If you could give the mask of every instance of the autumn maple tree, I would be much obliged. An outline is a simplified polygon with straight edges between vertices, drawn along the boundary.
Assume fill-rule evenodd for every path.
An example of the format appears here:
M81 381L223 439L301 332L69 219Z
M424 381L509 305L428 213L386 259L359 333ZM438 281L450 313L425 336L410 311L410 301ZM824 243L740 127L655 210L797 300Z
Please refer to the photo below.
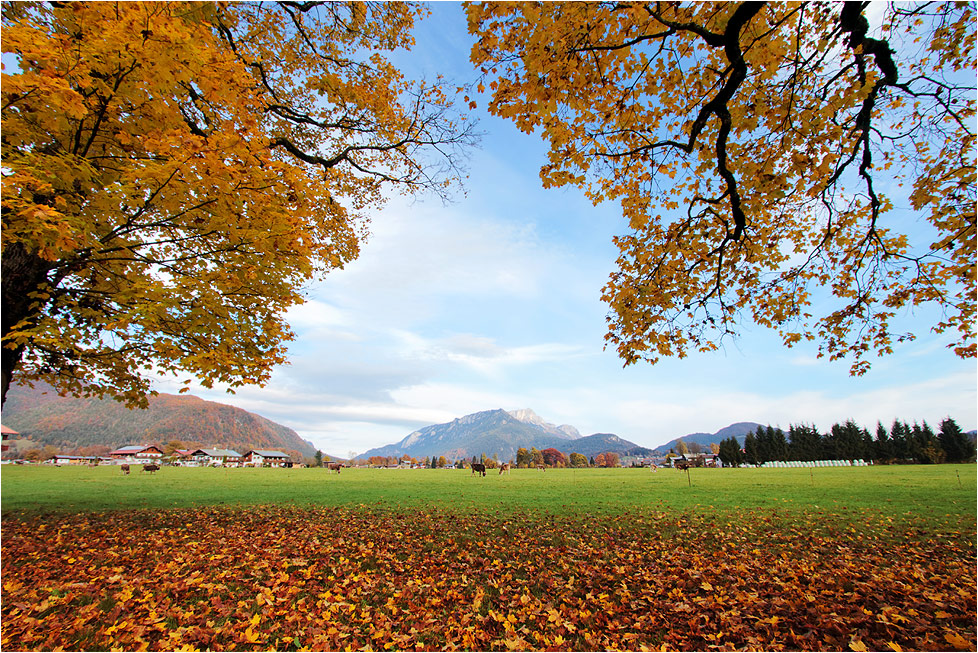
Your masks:
M283 357L291 334L283 315L302 299L303 285L355 258L367 230L367 210L378 206L389 189L445 191L459 177L459 154L474 138L470 126L456 117L443 80L409 80L391 63L389 52L412 45L411 28L423 9L403 3L344 3L16 2L3 5L2 152L2 386L4 399L15 370L18 380L46 379L62 391L113 395L135 405L144 402L150 374L189 372L206 385L262 383Z
M899 331L893 319L908 310L935 307L932 330L950 335L956 355L972 358L976 354L975 11L974 3L758 2L471 3L467 7L470 31L479 38L471 53L491 91L490 111L548 139L549 160L540 171L544 186L578 185L593 202L617 201L629 223L631 232L616 239L621 255L602 297L611 306L608 340L627 364L715 349L746 320L776 329L788 346L803 340L818 340L820 356L850 359L853 374L866 372L868 355L890 353L895 342L914 336Z

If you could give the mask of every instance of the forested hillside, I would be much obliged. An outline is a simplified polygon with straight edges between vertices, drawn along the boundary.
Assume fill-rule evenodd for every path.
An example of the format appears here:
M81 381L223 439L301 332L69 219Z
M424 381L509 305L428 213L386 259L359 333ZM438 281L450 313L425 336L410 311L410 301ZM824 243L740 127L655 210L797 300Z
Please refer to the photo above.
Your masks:
M189 445L229 447L242 452L250 448L273 449L310 455L316 450L292 430L245 410L195 397L163 394L150 398L148 409L131 411L112 399L60 397L48 386L39 385L34 389L18 386L12 387L3 408L3 423L41 445L51 445L61 450L102 445L113 448L127 444L165 443L178 440Z

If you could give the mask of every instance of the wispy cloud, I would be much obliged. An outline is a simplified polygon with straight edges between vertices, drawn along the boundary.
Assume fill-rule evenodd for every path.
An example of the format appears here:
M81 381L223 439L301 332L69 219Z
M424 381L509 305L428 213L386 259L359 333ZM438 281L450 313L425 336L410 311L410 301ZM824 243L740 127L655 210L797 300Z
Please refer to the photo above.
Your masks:
M738 421L753 421L788 428L791 424L812 423L823 430L849 419L870 429L879 421L888 426L896 419L912 422L928 421L934 426L947 416L955 417L963 428L974 428L975 410L962 412L962 407L978 405L978 398L973 376L966 372L909 384L898 383L861 391L821 389L807 390L787 390L780 393L727 390L723 392L690 392L687 385L675 388L660 387L650 396L643 396L632 386L616 387L604 397L608 414L619 416L617 427L623 437L645 443L659 444L692 431L713 432Z
M588 354L581 345L558 343L543 343L519 346L503 346L495 338L473 334L454 334L443 338L427 339L415 334L406 334L402 332L398 335L407 348L405 356L409 358L428 361L443 365L457 365L496 379L512 368L550 362L563 362Z

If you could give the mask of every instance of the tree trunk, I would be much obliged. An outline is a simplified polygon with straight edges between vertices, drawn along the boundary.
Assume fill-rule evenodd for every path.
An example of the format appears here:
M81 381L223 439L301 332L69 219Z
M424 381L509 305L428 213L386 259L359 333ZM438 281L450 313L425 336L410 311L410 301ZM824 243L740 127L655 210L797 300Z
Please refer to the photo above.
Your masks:
M31 252L21 243L14 243L6 246L2 253L2 317L1 315L3 347L0 351L0 362L2 362L2 396L0 396L0 405L5 403L7 392L25 349L24 345L8 347L6 341L8 336L17 325L37 314L37 307L31 308L38 300L30 296L44 284L51 266L49 262Z

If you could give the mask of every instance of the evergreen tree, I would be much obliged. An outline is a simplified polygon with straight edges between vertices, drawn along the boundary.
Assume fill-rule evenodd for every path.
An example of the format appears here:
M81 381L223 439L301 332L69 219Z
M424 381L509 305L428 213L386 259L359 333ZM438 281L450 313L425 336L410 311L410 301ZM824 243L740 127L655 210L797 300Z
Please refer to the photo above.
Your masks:
M862 438L861 457L864 460L872 459L874 450L874 444L873 437L866 428L862 428L861 431Z
M757 457L759 465L774 459L773 444L773 430L770 426L766 427L759 426L755 433Z
M876 436L873 445L873 459L877 461L887 461L893 458L893 449L891 440L887 431L880 421L877 423Z
M918 432L915 424L914 436L918 443L919 448L917 458L918 462L925 464L935 464L944 462L946 458L946 454L942 448L938 439L930 426L924 421Z
M924 456L923 449L925 445L925 437L922 429L919 424L915 422L912 428L907 428L907 440L909 457L915 462L920 463L924 462Z
M894 458L899 461L907 460L911 458L911 448L909 440L910 431L906 424L902 423L898 420L894 420L890 432L891 448Z
M321 467L322 465L323 457L323 453L319 450L317 450L314 457L315 461L315 467Z
M734 436L723 440L720 444L718 455L723 462L724 466L739 466L743 461L743 457L739 443Z
M769 436L771 443L772 460L785 461L789 460L789 452L788 443L784 433L780 428L774 429L767 427L771 432Z
M754 433L748 433L745 438L744 447L744 458L747 463L754 465L759 464L759 456L757 439Z
M792 425L789 429L789 449L792 460L809 461L824 459L822 436L814 425Z
M975 451L970 442L969 438L961 430L954 420L947 416L940 424L940 431L938 437L940 444L945 453L947 462L954 463L967 462L975 455Z
M836 424L832 427L830 436L832 457L839 460L854 460L864 458L862 430L853 420L848 420L842 425Z

